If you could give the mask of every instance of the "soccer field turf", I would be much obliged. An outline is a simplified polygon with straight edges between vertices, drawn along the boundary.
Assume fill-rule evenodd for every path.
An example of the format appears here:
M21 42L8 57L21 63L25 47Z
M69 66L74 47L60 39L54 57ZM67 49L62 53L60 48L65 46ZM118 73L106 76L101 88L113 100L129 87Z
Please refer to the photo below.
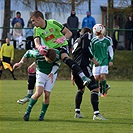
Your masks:
M133 112L133 89L132 91L133 83L130 81L108 81L111 87L111 88L108 92L107 97L102 98L98 97L100 102L99 107L101 114L108 120L104 121L92 121L93 113L92 108L90 102L90 92L87 88L84 94L81 109L81 113L86 117L82 119L75 119L74 116L75 105L74 104L74 100L77 90L76 86L72 86L71 81L67 80L57 80L51 94L51 98L50 105L45 116L45 121L38 121L38 117L40 113L41 107L42 97L40 97L38 101L34 107L30 116L30 121L27 122L23 121L23 115L26 110L28 103L21 105L16 102L19 99L24 97L27 93L27 80L1 80L0 83L0 133L133 133L133 118L132 120Z

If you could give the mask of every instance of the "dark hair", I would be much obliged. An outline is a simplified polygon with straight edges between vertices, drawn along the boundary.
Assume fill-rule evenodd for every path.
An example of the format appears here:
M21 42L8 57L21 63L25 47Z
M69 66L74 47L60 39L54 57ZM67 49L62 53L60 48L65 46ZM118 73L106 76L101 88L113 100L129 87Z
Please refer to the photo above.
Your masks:
M84 27L81 31L82 34L87 33L87 32L92 33L91 29L87 27Z
M53 49L51 48L47 50L47 51L46 57L49 58L53 63L55 61L56 57L56 53L55 49Z
M33 17L37 18L40 17L43 19L44 19L43 13L37 10L35 11L31 14L30 19Z
M21 13L19 11L15 14L20 14L21 16Z

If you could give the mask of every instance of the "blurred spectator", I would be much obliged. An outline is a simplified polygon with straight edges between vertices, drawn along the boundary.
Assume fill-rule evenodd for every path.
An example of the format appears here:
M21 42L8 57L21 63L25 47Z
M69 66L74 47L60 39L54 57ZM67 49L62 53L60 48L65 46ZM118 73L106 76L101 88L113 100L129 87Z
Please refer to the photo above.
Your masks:
M12 27L14 27L14 26L18 21L21 25L23 29L24 26L24 21L22 17L21 19L21 14L22 13L18 12L16 13L16 17L13 18L12 23Z
M133 21L131 16L130 15L127 19L125 26L125 29L127 29L125 32L125 49L127 50L131 50L131 46L133 50L133 39L132 34L133 34L131 30L132 28L133 30Z
M118 29L119 31L119 26L117 24L114 28L114 29L112 36L113 46L114 52L117 48L119 39L119 33Z
M13 39L17 41L16 46L16 48L21 49L22 44L23 45L22 41L23 35L22 25L18 22L16 23L15 23L13 31Z
M67 20L67 27L72 33L72 35L68 42L69 44L69 49L73 48L72 47L72 45L73 43L77 38L77 32L79 24L79 20L77 16L76 15L75 11L71 11L71 13ZM73 38L73 42L72 41Z
M15 81L16 79L13 72L12 67L12 65L14 57L14 48L10 43L10 39L8 38L6 38L6 43L3 44L1 48L0 57L0 77L1 79L2 71L3 67L5 67L9 69L12 76ZM6 65L8 66L3 66Z
M25 29L26 43L26 50L28 50L34 48L35 48L35 46L33 36L33 26L31 22L29 21L28 22L26 31Z
M91 29L91 31L93 27L96 23L95 18L91 16L91 12L89 11L87 11L86 14L87 16L83 19L82 24L82 28L87 27Z
M16 17L14 17L11 23L13 28L15 28L15 25L18 21L21 25L21 28L23 28L25 24L24 25L24 21L22 17L21 19L21 14L18 10L18 12L16 12ZM13 46L14 44L14 48L16 48L16 41L14 41ZM13 30L11 34L13 35ZM13 37L13 39L14 39L14 38Z

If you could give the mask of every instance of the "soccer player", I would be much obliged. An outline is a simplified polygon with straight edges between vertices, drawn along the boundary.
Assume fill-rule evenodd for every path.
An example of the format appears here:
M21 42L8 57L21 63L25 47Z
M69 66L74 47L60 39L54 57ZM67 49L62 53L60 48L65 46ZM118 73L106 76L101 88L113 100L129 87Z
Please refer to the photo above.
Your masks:
M105 27L101 24L97 24L93 27L93 31L96 36L96 37L93 38L91 42L91 47L93 55L97 62L99 62L99 66L97 66L93 65L93 75L94 75L97 82L99 82L100 81L102 89L102 95L100 96L105 97L106 95L106 76L108 73L108 66L112 66L113 64L113 50L112 45L110 41L107 37L104 36L105 32Z
M90 81L90 79L85 76L81 69L77 64L76 62L71 59L70 58L68 55L68 44L67 39L69 39L72 35L71 31L69 30L60 23L58 21L54 20L45 20L43 15L42 12L38 11L34 11L31 15L30 19L32 23L34 26L34 40L36 48L37 48L42 55L44 55L48 52L47 51L46 52L41 44L40 39L40 37L43 41L44 45L48 47L49 48L54 48L59 50L60 52L60 57L62 61L66 64L74 71L78 74L83 81L85 85L89 85L88 84ZM29 79L29 84L31 83L32 85L32 79Z
M44 119L45 114L48 108L50 100L50 94L55 83L57 76L57 72L60 65L59 58L59 54L61 53L57 50L53 49L48 49L46 55L40 55L39 51L37 50L28 50L24 55L20 61L19 63L14 64L13 68L20 68L24 62L27 58L36 58L36 90L35 92L30 99L30 101L27 109L25 113L23 118L25 121L29 121L30 114L33 107L37 101L40 96L44 93L43 98L42 107L41 112L39 117L39 121L43 121Z
M85 74L85 75L91 79L91 81L88 85L87 88L90 90L91 94L91 102L93 109L94 113L93 120L107 120L100 114L98 104L99 104L98 95L99 89L95 79L92 73L91 63L90 60L92 60L95 65L98 66L99 64L94 58L92 54L90 49L91 35L91 31L90 29L86 27L81 30L81 34L80 38L77 39L73 46L72 53L73 60L76 61L81 68ZM80 112L80 106L82 102L82 98L85 90L85 86L80 78L78 74L73 71L71 79L73 84L75 82L78 88L78 91L75 98L75 118L84 118L84 117Z

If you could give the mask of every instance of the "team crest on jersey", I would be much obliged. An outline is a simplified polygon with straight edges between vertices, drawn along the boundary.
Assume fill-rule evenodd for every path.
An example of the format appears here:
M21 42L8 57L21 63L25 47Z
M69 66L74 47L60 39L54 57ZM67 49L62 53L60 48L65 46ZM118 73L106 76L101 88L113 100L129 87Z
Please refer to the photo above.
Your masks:
M51 29L48 30L51 32L53 32L54 31L52 27Z
M107 46L106 45L106 43L103 43L103 47Z

